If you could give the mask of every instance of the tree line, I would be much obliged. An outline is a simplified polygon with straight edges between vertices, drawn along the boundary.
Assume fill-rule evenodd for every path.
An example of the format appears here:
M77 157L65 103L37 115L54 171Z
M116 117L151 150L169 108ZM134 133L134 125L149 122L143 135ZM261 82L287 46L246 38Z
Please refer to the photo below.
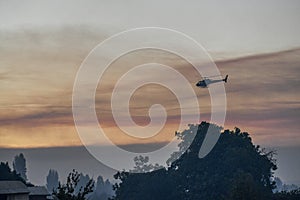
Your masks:
M59 175L57 171L53 169L50 169L46 178L46 187L49 193L61 200L83 200L87 199L92 200L106 200L113 196L114 192L112 187L112 183L108 179L104 180L102 176L98 176L96 180L94 180L87 175L80 173L74 169L68 174L67 180L63 182L59 181ZM22 152L21 154L15 156L12 164L13 168L12 170L7 162L0 162L0 181L20 181L29 187L34 186L32 183L30 183L27 177L26 159Z
M243 132L238 128L222 131L222 127L205 122L200 124L192 125L182 132L175 132L180 142L178 146L178 151L173 153L167 163L167 167L163 167L150 162L148 157L139 156L134 159L135 165L134 169L127 171L119 171L114 176L116 182L113 186L108 180L104 181L100 175L96 182L87 175L72 170L64 183L59 181L59 175L56 170L50 169L46 179L48 190L59 199L64 200L86 200L84 199L99 200L107 199L116 200L153 200L172 200L176 199L185 200L201 199L206 200L263 200L267 199L280 200L293 200L300 199L300 189L294 185L290 186L283 184L280 179L274 176L274 172L277 168L275 156L275 152L266 150L257 145L254 145L250 136L247 132ZM19 154L14 158L13 165L13 170L11 170L7 162L0 162L0 180L18 180L23 182L28 185L32 185L27 178L26 160L23 154ZM221 136L213 149L205 158L199 159L198 153L206 134L209 127Z

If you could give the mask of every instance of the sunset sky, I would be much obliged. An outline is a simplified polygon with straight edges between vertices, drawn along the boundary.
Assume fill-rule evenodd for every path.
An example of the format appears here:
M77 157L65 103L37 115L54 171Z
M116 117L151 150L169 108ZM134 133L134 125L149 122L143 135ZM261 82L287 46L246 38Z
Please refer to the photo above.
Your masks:
M81 146L82 144L75 129L72 112L72 89L77 71L87 54L98 44L113 34L132 28L151 26L168 28L183 32L202 44L215 62L223 76L229 73L229 82L225 85L227 98L227 113L225 128L232 129L236 126L249 132L255 144L273 148L298 148L300 144L299 126L300 110L300 85L299 81L300 69L300 33L299 18L300 2L296 0L282 1L278 0L258 1L191 1L187 4L177 0L159 1L129 1L120 3L116 1L64 1L63 5L60 1L0 1L0 149L25 149ZM107 72L104 85L99 84L96 96L97 113L103 121L111 139L117 144L124 145L139 143L159 143L169 141L177 129L177 124L180 117L176 97L165 88L150 86L138 89L132 101L131 115L138 125L145 125L149 122L148 109L152 104L159 103L165 105L170 117L168 125L161 134L148 140L137 140L121 134L108 113L110 104L109 96L117 78L123 70L138 64L154 61L171 66L188 77L192 85L202 78L197 76L191 66L181 59L167 52L150 51L136 52L122 58L112 64L111 70ZM200 103L202 119L207 120L210 113L209 95L206 89L200 89L193 86ZM300 176L290 181L300 181ZM289 179L289 175L284 176Z

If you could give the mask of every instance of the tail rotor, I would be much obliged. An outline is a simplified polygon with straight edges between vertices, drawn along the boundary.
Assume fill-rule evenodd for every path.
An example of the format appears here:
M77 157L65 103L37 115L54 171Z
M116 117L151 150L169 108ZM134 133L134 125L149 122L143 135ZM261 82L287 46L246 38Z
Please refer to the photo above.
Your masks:
M226 83L227 83L228 75L226 75L226 77L222 80Z

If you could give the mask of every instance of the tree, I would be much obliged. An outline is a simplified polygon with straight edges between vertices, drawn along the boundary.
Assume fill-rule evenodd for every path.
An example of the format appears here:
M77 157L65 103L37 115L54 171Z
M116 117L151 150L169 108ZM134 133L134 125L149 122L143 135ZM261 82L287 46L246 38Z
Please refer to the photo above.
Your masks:
M249 173L239 172L232 182L232 187L230 193L230 199L239 200L247 200L260 199L264 199L264 195L268 199L267 197L271 195L265 195L263 190L260 189L258 185L255 181L252 175L252 174Z
M89 200L106 200L111 197L112 197L114 193L112 187L112 185L108 179L105 181L104 181L102 176L98 176L95 190L92 195L93 196L89 197Z
M68 175L67 179L67 183L65 184L61 184L60 182L58 187L53 193L58 199L63 200L83 200L87 199L86 197L89 193L93 192L94 184L94 183L93 179L90 179L85 186L81 186L76 193L76 189L80 180L80 174L75 170L74 170Z
M27 172L26 165L26 160L23 154L21 152L20 154L15 156L14 158L13 165L13 169L26 181L27 181L27 177L26 172Z
M135 165L133 170L130 170L130 172L135 173L141 173L150 172L156 170L160 168L162 168L163 167L157 164L153 165L154 164L149 163L149 157L144 157L140 155L141 156L136 156L134 159Z
M15 172L17 171L11 171L11 169L8 164L6 161L6 163L2 162L0 164L0 181L22 181L20 182L26 183L25 180L21 177L20 176L20 175Z
M272 199L275 200L299 200L300 198L300 189L297 189L289 191L284 191L278 192L274 194Z
M78 183L75 188L75 192L76 194L80 192L80 189L85 187L91 179L87 174L85 175L82 173L79 174L79 179ZM87 194L87 196L88 198L90 194Z
M296 200L300 199L300 188L293 184L292 185L284 184L279 177L275 177L274 180L276 183L276 189L274 189L274 193L275 192L273 196L273 200Z
M51 193L58 188L59 184L59 179L58 172L56 170L50 169L47 176L46 181L47 182L46 185L47 188L50 193Z
M171 155L179 159L171 159L172 161L167 169L163 168L155 171L140 174L127 172L119 172L114 176L120 182L114 185L116 195L113 199L117 200L127 199L136 200L141 199L145 200L156 199L170 200L177 199L203 199L208 200L212 199L216 200L221 199L227 200L242 199L249 199L252 195L253 199L270 199L275 185L273 181L273 171L277 169L273 152L268 152L258 146L253 145L252 141L248 133L244 132L237 128L234 131L226 130L220 135L220 138L214 148L205 158L199 159L198 153L209 127L219 135L222 129L216 125L203 122L199 125L190 125L188 129L176 135L183 140L179 145L179 151ZM182 150L186 144L191 144L183 154ZM194 134L194 140L188 139L192 136L185 134Z
M294 190L295 191L300 188L297 185L293 184L287 184L283 183L279 177L275 177L274 180L276 184L276 188L272 191L276 192L274 193L279 192L285 192L283 191L287 192L292 191Z

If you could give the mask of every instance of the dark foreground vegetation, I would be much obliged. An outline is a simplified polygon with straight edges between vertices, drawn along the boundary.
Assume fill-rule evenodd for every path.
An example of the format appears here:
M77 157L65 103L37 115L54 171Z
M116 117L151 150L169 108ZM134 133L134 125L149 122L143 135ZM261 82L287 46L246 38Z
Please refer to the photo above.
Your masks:
M179 145L179 151L172 154L170 159L167 162L169 167L157 169L158 165L149 163L149 158L140 156L134 159L136 164L135 168L129 172L125 171L119 172L114 176L117 180L113 192L111 188L111 184L108 180L104 182L100 175L96 182L88 176L73 170L69 175L66 181L59 182L58 173L54 170L50 170L47 178L47 182L46 186L53 197L62 200L104 200L109 198L115 200L300 200L300 190L296 189L289 191L281 191L274 193L276 187L275 182L276 178L272 175L277 168L274 156L274 152L265 150L253 144L249 134L237 128L233 131L227 130L223 131L217 143L213 149L205 158L199 159L198 153L207 132L208 126L218 133L221 133L221 128L215 125L203 122L199 125L189 125L189 128L181 133L176 133L178 137L181 141ZM13 180L21 181L29 186L33 186L27 181L26 170L26 161L24 155L20 154L15 157L12 171L8 163L0 162L0 181ZM187 151L182 151L187 147ZM132 173L134 172L144 172L142 173ZM195 136L194 140L190 139Z
M300 199L300 193L298 189L290 192L284 192L273 194L272 190L276 187L274 180L273 173L277 168L274 157L274 152L265 150L253 144L248 133L242 132L237 128L233 131L225 130L221 135L219 140L211 152L204 159L199 159L198 153L207 131L209 125L216 131L221 131L220 127L204 122L199 125L190 125L189 129L177 134L182 141L179 145L179 151L173 154L171 160L175 160L166 168L151 171L151 167L145 158L140 158L138 164L137 168L143 171L143 168L150 171L145 173L118 172L114 177L121 182L114 185L116 195L113 200L154 200L172 200L176 199L185 200L248 200L289 199ZM192 134L196 134L192 143L186 152L182 154L183 145L188 145L189 138ZM182 155L178 160L173 159L181 155ZM141 161L145 161L143 166L141 166Z

